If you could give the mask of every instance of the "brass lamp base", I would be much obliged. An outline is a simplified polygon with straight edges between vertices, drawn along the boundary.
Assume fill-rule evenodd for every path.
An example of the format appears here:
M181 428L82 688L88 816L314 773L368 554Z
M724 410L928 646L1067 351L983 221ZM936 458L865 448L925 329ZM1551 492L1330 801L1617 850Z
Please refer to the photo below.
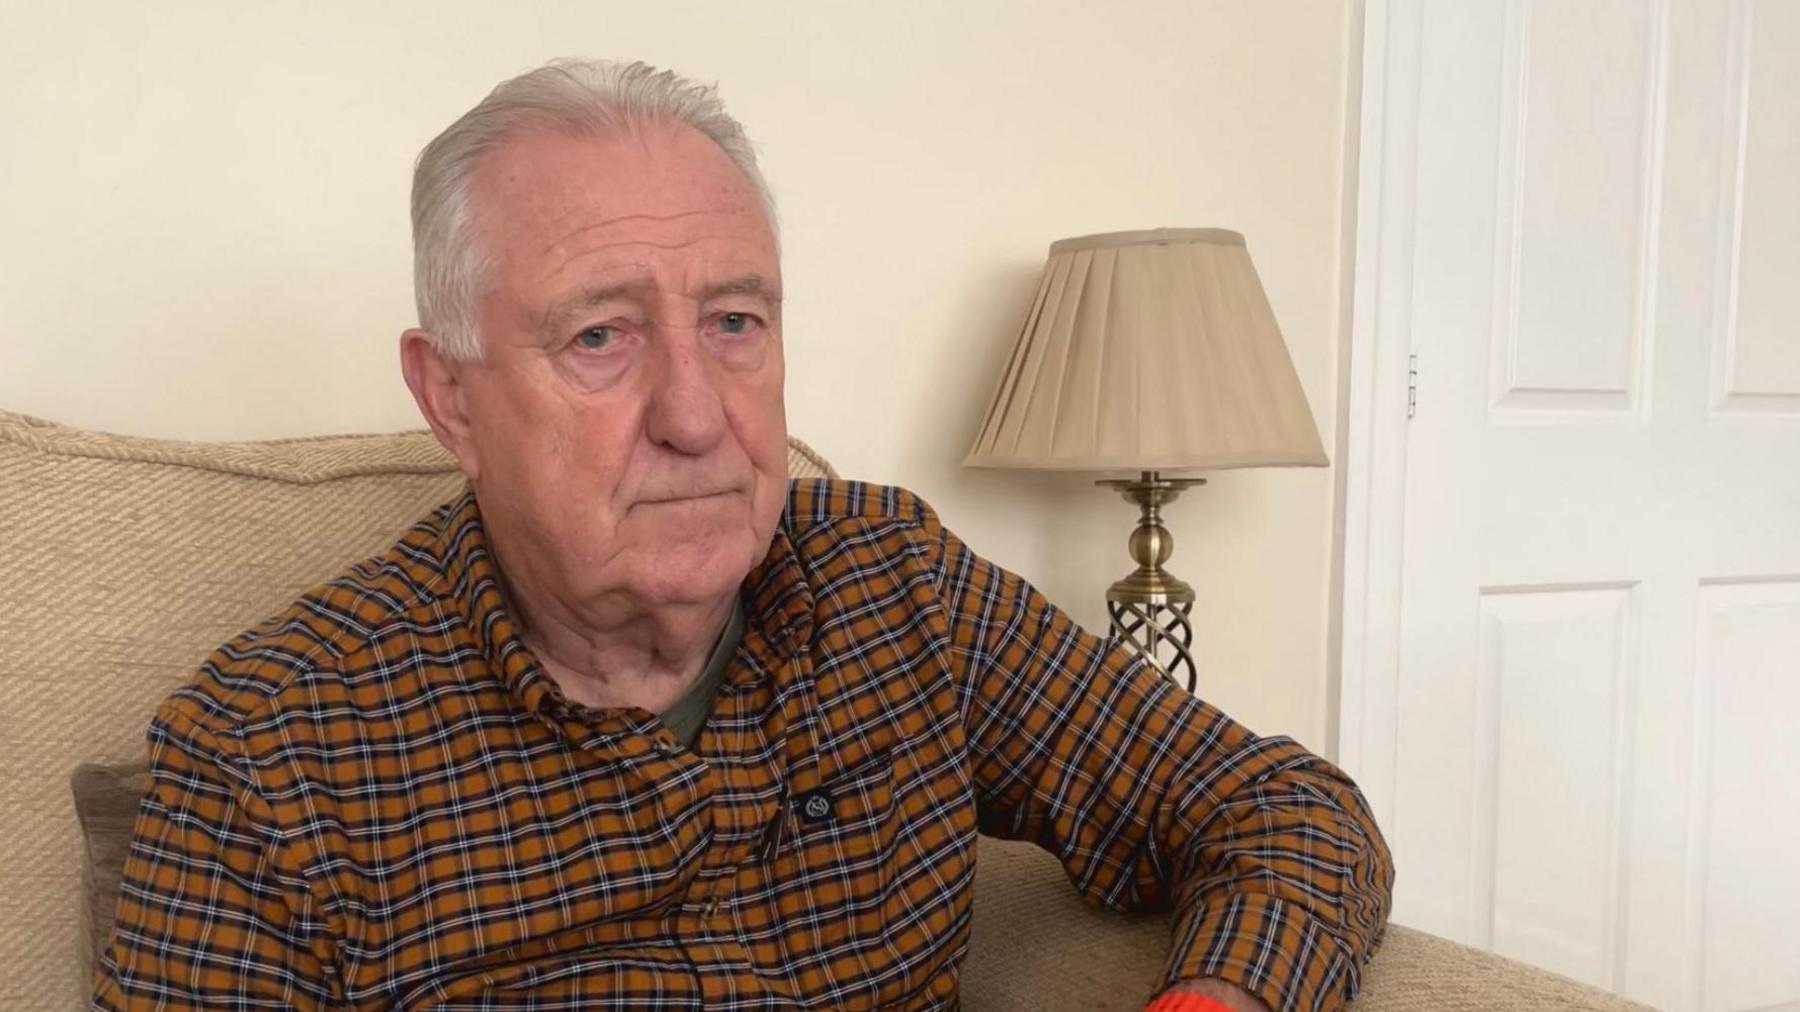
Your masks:
M1197 687L1197 669L1192 653L1193 635L1190 617L1195 599L1193 588L1161 567L1172 555L1174 539L1161 520L1160 507L1176 499L1183 490L1206 483L1202 478L1164 478L1156 471L1145 471L1136 479L1113 479L1097 481L1098 486L1109 487L1140 507L1140 520L1129 541L1130 552L1138 568L1112 585L1106 594L1112 634L1134 649L1152 668L1193 692Z

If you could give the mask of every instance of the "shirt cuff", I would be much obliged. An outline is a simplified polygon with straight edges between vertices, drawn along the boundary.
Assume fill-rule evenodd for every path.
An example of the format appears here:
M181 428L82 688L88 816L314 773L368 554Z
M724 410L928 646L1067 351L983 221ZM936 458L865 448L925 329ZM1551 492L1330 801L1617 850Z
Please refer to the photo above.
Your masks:
M1276 1010L1340 1008L1353 996L1360 982L1360 964L1346 944L1327 930L1324 922L1299 905L1265 894L1236 894L1192 907L1179 921L1164 985L1205 977L1219 978L1245 989Z

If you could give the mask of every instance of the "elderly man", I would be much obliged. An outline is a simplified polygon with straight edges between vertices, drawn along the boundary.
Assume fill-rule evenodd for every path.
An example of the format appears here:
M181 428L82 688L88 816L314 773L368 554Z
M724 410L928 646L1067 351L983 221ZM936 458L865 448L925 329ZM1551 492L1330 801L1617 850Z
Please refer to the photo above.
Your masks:
M849 482L786 479L780 267L768 196L743 133L708 89L641 65L559 62L505 83L424 149L416 169L413 209L420 327L401 337L402 370L422 412L471 485L399 540L218 650L158 712L148 734L154 785L141 811L96 1006L435 1008L953 1008L968 935L977 831L1032 840L1056 855L1087 899L1112 908L1174 907L1177 927L1159 1008L1334 1008L1350 996L1385 920L1391 874L1387 851L1356 788L1336 769L1282 738L1258 738L1077 626L1020 579L978 558L909 492Z

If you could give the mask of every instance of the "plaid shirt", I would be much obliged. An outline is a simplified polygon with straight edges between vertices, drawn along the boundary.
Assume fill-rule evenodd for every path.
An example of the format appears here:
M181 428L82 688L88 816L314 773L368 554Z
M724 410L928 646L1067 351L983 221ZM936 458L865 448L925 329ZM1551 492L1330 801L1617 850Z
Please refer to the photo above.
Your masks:
M699 741L684 749L651 713L572 706L532 658L506 608L472 494L442 508L395 544L214 652L193 682L161 706L148 733L154 785L139 814L112 941L100 967L95 1005L371 1008L953 1008L968 938L977 831L1033 840L1057 856L1089 901L1119 910L1173 906L1177 914L1168 980L1214 976L1241 983L1276 1008L1333 1008L1351 994L1387 914L1390 857L1356 788L1342 773L1284 738L1259 738L1077 626L1017 577L977 557L907 491L839 481L796 482L769 553L742 585L748 623Z

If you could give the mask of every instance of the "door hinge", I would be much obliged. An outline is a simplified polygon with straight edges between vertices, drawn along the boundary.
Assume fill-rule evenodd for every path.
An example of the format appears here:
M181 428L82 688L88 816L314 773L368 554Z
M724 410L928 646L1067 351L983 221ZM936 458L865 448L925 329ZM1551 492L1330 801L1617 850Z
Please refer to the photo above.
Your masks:
M1409 356L1409 366L1407 396L1407 416L1410 420L1416 415L1418 383L1418 355L1412 352Z

